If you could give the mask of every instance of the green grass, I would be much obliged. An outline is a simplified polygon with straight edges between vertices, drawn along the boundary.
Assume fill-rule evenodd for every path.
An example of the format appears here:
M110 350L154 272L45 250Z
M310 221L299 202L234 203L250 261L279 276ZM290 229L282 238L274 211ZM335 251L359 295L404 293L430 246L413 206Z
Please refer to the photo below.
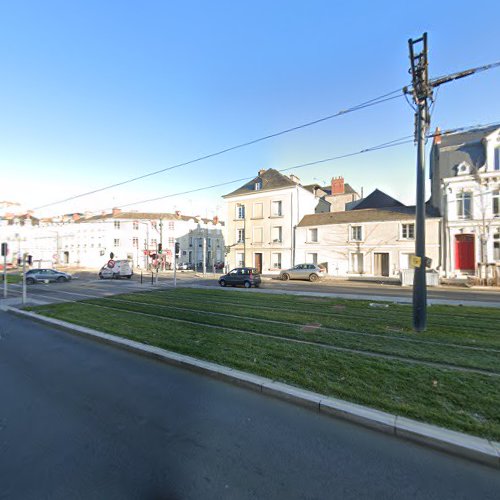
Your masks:
M33 308L36 312L267 377L328 395L356 402L401 415L500 441L500 310L441 306L429 308L429 327L426 333L416 334L411 330L411 307L393 304L386 308L371 307L368 302L242 292L184 289L141 293Z

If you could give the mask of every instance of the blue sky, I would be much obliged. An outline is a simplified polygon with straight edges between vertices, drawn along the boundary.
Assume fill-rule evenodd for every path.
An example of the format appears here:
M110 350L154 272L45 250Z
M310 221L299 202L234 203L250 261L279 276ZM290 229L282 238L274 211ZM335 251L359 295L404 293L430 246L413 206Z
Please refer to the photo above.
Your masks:
M407 39L429 31L430 76L437 76L500 60L497 2L482 1L480 9L462 1L421 2L418 10L409 2L269 1L182 1L24 1L0 3L0 173L0 200L15 200L30 208L175 164L302 123L313 120L409 84ZM45 209L43 215L100 209L254 175L260 168L281 168L355 151L413 133L413 112L402 98L271 140L128 185ZM305 184L341 175L354 187L368 192L377 187L409 203L414 203L415 150L412 144L295 171ZM449 128L500 121L500 68L441 87L434 112L432 127ZM173 210L210 216L224 211L221 195L236 189L235 185L133 207L146 210Z

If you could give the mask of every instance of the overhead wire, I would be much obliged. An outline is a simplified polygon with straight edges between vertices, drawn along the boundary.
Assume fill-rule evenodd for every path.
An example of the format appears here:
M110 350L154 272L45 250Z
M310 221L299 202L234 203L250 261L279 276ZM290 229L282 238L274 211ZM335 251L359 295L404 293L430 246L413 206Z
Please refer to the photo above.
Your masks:
M38 210L77 199L104 191L110 189L121 186L162 173L195 163L227 153L234 150L246 147L302 129L308 127L318 124L337 117L402 97L402 87L395 90L361 103L321 118L251 140L205 155L183 162L118 182L111 184L89 191L55 201L33 208L33 210Z
M335 156L280 169L275 169L280 173L311 166L347 158L371 152L398 146L408 144L413 142L413 135L408 135L399 138L353 152ZM245 177L188 190L184 191L124 204L112 207L108 207L102 210L109 210L113 208L124 208L174 197L222 187L240 182L251 182L256 176L251 177ZM492 122L487 124L456 128L426 135L427 140L438 135L443 136L478 128L483 128L499 124L499 122Z

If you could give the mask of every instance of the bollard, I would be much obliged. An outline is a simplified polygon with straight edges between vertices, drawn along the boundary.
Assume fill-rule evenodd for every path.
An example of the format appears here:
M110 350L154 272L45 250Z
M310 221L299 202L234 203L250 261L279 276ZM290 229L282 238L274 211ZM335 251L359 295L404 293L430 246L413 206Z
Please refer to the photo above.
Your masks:
M155 273L151 272L151 283L153 286L154 282L154 274Z
M141 270L140 281L140 283L143 284L143 274Z

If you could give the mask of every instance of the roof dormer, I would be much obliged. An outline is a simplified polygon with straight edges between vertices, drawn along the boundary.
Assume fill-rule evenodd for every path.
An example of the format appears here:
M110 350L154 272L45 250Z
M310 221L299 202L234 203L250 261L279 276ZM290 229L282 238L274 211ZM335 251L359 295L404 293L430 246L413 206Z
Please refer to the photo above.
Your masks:
M456 175L467 175L471 173L471 169L469 164L467 162L463 162L456 166Z

